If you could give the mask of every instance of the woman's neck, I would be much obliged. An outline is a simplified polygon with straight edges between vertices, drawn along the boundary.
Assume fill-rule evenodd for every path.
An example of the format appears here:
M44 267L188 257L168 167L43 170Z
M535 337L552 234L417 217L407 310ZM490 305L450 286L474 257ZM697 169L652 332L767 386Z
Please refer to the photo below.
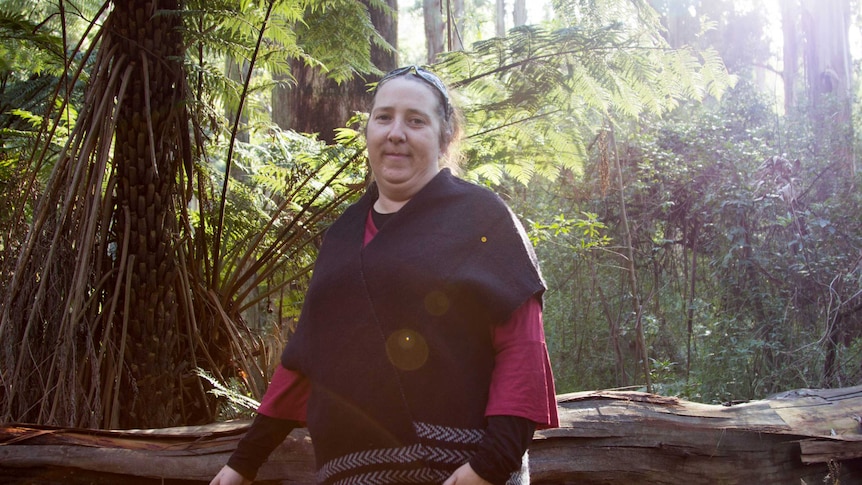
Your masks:
M410 199L402 200L394 200L387 197L384 194L380 193L378 198L375 202L373 207L376 212L383 214L387 214L394 213L401 209Z

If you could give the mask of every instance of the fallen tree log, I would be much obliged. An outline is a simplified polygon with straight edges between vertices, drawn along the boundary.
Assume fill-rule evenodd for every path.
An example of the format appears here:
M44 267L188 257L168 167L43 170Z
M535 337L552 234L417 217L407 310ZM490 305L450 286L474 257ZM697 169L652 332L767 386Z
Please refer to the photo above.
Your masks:
M841 389L792 391L766 399L729 406L707 405L639 392L613 391L588 391L557 396L562 427L536 432L530 453L533 484L567 484L790 483L862 483L862 386ZM206 483L224 463L249 425L248 420L204 426L150 430L103 431L9 424L0 428L0 478L0 483L119 483ZM295 430L261 470L260 483L313 484L313 454L306 430Z
M534 483L575 483L582 484L637 483L648 484L706 483L741 484L764 483L791 484L810 483L862 483L862 436L859 417L862 412L862 386L844 389L792 391L766 399L729 406L699 404L666 397L634 392L585 392L559 396L562 428L538 432L530 449Z

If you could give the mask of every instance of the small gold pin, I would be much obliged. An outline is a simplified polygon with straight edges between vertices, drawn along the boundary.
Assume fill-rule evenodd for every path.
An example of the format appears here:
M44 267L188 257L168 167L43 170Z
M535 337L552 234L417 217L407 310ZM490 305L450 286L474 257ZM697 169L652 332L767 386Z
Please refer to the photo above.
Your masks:
M487 242L487 238L486 236L482 236L481 238L481 242L483 243Z

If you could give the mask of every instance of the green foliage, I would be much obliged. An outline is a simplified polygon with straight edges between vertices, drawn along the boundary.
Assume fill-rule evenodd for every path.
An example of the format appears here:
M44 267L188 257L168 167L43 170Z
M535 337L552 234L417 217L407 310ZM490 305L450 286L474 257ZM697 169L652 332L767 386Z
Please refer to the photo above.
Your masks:
M201 81L214 87L210 94L219 95L230 91L223 88L230 85L220 67L210 65L224 58L249 61L263 27L261 50L258 54L255 77L263 82L275 75L290 74L289 61L294 59L321 68L332 79L342 82L358 74L378 71L370 60L371 44L391 48L373 27L366 7L360 2L344 0L300 0L265 2L239 2L231 0L190 2L184 12L187 29L184 34L194 53L191 70L201 77ZM386 11L391 10L381 0L375 0L369 5ZM261 88L271 86L262 83ZM272 11L267 10L272 2Z
M775 117L768 104L744 84L725 97L719 110L688 107L679 119L671 119L633 138L628 147L629 215L638 229L635 241L643 291L652 298L650 315L665 324L648 337L654 362L675 362L676 376L663 371L660 384L667 390L712 403L759 398L787 388L833 385L829 373L837 373L841 382L855 382L859 373L838 363L829 371L825 368L830 352L841 356L860 332L859 316L843 313L841 324L833 321L841 311L826 311L836 299L846 306L860 287L833 284L848 273L858 277L856 250L844 242L860 241L859 225L848 220L858 213L858 198L828 159L808 155L798 161L775 156L780 140L792 139L810 145L805 133L775 133ZM691 364L679 349L686 347L685 324L690 318L693 324ZM696 278L696 306L685 302L692 277ZM843 341L827 335L831 326L840 325ZM697 259L696 273L692 276L691 258Z
M296 25L296 34L300 44L307 53L306 61L312 61L321 66L328 76L338 82L350 79L357 73L379 73L379 69L372 64L370 57L372 46L382 47L386 51L394 48L374 29L367 8L375 8L394 16L396 14L381 0L374 0L370 2L359 2L352 0L329 0L309 9L302 22Z
M64 49L64 39L58 35L56 20L50 21L48 25L41 25L44 12L39 9L32 9L31 2L11 1L5 0L0 3L0 72L5 73L4 78L9 76L18 81L23 81L31 74L59 75L63 71L65 54Z
M550 222L543 223L535 221L531 224L530 237L534 245L545 243L559 245L575 252L585 252L591 249L606 247L610 242L610 238L601 232L608 228L603 222L599 221L597 214L584 212L581 219L569 219L563 214L559 214Z
M682 103L673 111L647 123L619 123L619 154L623 171L625 202L632 238L653 391L714 403L761 398L785 389L853 384L861 378L858 368L862 318L858 315L860 288L859 242L862 238L858 189L828 155L842 148L842 141L819 135L808 116L779 119L770 100L757 93L749 82L741 82L714 104ZM644 384L631 378L639 374L631 294L625 274L626 256L613 242L624 240L618 192L608 190L602 167L608 155L600 137L590 150L587 168L579 178L571 172L543 183L534 179L525 191L512 190L508 195L516 211L532 222L533 235L549 289L545 298L546 334L560 391ZM602 243L585 250L577 243L580 236L572 214L596 214L588 219L599 224Z
M65 144L77 118L77 106L82 105L83 81L87 76L75 77L72 73L88 60L71 46L70 36L86 27L86 15L95 15L99 7L84 2L72 10L64 10L61 5L45 2L2 0L0 4L0 195L0 294L4 294L11 277L5 270L13 258L10 248L17 248L24 236L23 232L32 215L34 202L50 172L60 150Z
M228 383L224 384L220 382L213 376L205 370L199 368L194 371L197 375L207 381L213 387L208 392L221 400L220 411L218 415L220 421L252 417L260 405L259 401L252 398L238 379L234 378Z
M624 16L615 8L596 17L598 9L586 9L589 13L582 23L571 22L553 31L533 25L515 28L504 38L496 38L476 43L471 51L447 53L435 67L458 89L469 131L465 149L468 177L499 184L506 175L523 184L536 177L555 180L564 172L580 173L587 158L589 140L594 139L600 126L609 118L619 122L663 115L684 100L700 101L709 96L717 98L735 81L725 70L720 58L711 50L669 49L660 37L647 35L648 30L637 20L649 11L626 10ZM605 2L619 7L621 2Z
M316 247L324 230L364 184L364 160L357 138L347 138L342 145L328 146L304 136L270 127L266 137L257 139L255 143L237 143L235 164L242 172L234 183L228 200L222 246L227 248L223 277L225 294L235 295L242 311L268 298L283 305L278 312L282 319L298 317L301 294L316 256ZM211 161L216 163L226 152L226 147L215 145ZM217 215L214 211L200 214L209 220L205 227L212 228ZM213 185L221 185L224 173L211 171ZM289 295L279 295L284 289L292 289ZM261 325L257 322L250 322L256 327ZM248 291L255 288L254 296Z

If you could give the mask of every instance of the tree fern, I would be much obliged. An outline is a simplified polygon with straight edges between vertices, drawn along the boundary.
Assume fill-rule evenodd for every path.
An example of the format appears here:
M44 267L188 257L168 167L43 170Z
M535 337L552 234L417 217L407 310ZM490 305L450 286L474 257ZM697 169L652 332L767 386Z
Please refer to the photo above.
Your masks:
M136 179L143 171L116 161L114 149L132 151L134 143L116 143L115 113L128 114L129 98L115 94L119 79L130 79L131 68L101 44L101 17L84 13L83 2L38 2L50 18L6 15L17 32L46 32L55 19L66 37L34 38L32 45L61 45L57 52L44 48L46 60L15 80L48 79L52 73L86 75L87 57L76 52L77 41L99 53L86 103L80 103L80 121L68 115L72 135L45 190L36 183L34 169L24 166L23 175L31 184L17 192L22 200L40 200L29 235L22 234L28 222L21 208L3 187L2 237L6 238L7 217L22 229L13 240L0 240L3 247L0 286L4 296L0 329L4 360L2 380L16 392L0 395L0 413L7 420L29 420L85 426L113 426L129 422L119 388L126 385L145 359L128 360L126 351L147 352L148 338L129 342L125 324L142 314L127 311L121 299L140 288L126 279L145 260L168 263L176 270L175 297L158 300L178 317L159 343L178 342L175 355L158 354L179 371L164 383L183 387L166 393L166 401L183 394L185 409L168 419L205 419L210 409L191 370L201 365L221 382L243 374L251 393L260 395L277 357L262 340L253 323L263 319L277 330L295 314L296 291L304 285L323 228L364 183L364 161L357 146L322 147L309 143L266 144L272 127L265 123L265 94L273 84L268 74L285 70L289 58L320 64L339 76L356 73L369 65L361 47L327 52L340 41L368 44L376 35L363 20L368 12L342 1L244 2L230 1L172 3L174 10L154 11L154 20L167 21L172 36L181 17L187 77L157 87L182 102L169 103L177 125L156 137L172 154L159 160L159 181L172 184L156 205L143 202L139 185L129 184L128 196L115 188L119 181ZM160 254L142 254L131 266L126 245L119 243L130 202L141 215L158 205L172 208L161 221L177 217L159 236L170 238L170 249ZM335 43L313 42L299 34L310 11L325 17L327 29L344 23L343 32L329 32ZM247 107L251 144L230 142L238 127L222 113L241 98ZM34 166L43 167L55 156L50 139L40 137L30 153L20 150L2 160L19 160L33 152ZM262 166L274 167L293 163L291 177L283 185L268 184L249 176ZM74 99L56 81L32 98L47 110ZM220 71L226 57L249 61L253 81L247 84L229 79ZM57 142L59 121L36 110L21 110L15 118L23 129L47 120ZM273 314L264 313L245 325L243 314L257 307L270 308ZM227 168L235 161L243 170L242 177L230 178ZM153 113L148 104L134 104L146 120ZM266 7L273 7L273 23L261 24ZM129 39L110 30L108 40L124 43ZM108 18L119 23L138 18L127 14ZM36 361L46 369L20 371ZM232 185L224 199L215 188ZM159 66L175 63L179 49ZM130 4L98 2L99 6L125 7ZM163 414L173 412L166 406L149 408ZM125 158L147 161L147 153ZM79 29L73 27L72 17L83 20ZM226 213L227 224L213 223ZM148 103L149 92L135 94ZM150 79L145 72L131 80ZM225 228L222 237L216 237L216 228ZM135 134L124 125L123 135ZM282 159L283 150L296 150ZM160 45L178 47L177 41Z
M583 140L591 140L605 117L610 116L621 120L664 115L684 99L701 100L705 95L720 96L733 82L718 57L709 51L700 54L690 49L671 50L657 33L659 27L656 13L644 2L572 1L554 3L566 26L555 30L526 26L511 30L507 37L491 39L474 44L471 51L446 54L435 67L460 91L469 127L467 150L470 170L479 170L475 176L497 175L485 165L489 157L497 160L509 176L524 183L535 175L554 177L563 169L573 170L583 163L586 150Z

